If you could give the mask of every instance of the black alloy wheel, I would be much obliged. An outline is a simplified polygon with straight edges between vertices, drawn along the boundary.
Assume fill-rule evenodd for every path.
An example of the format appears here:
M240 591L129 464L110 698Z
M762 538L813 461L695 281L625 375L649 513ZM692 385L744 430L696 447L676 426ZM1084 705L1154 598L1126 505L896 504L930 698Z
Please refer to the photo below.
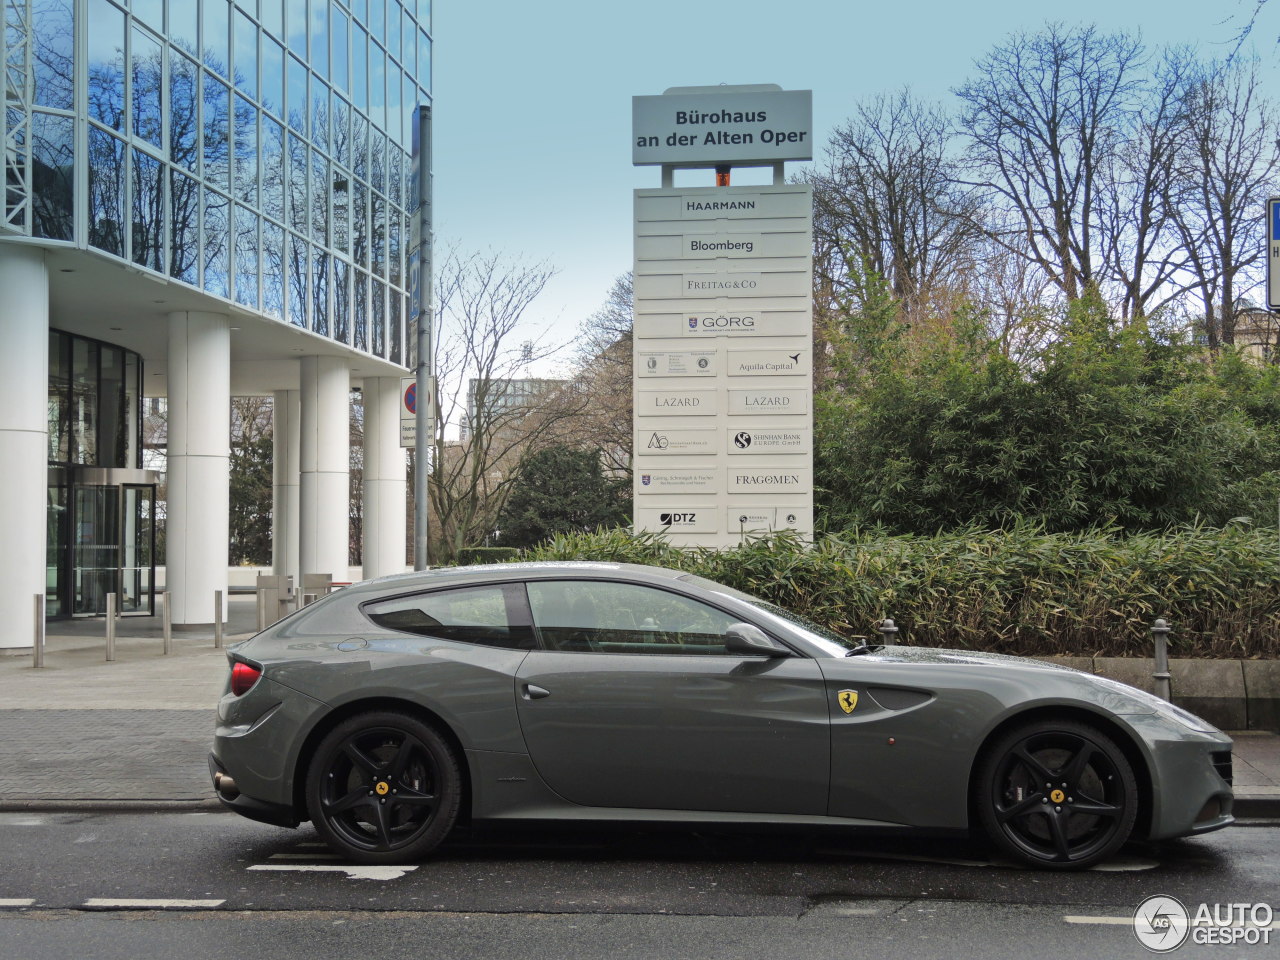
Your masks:
M315 828L333 850L352 861L370 864L408 863L426 855L441 843L456 822L461 794L461 777L454 751L434 728L412 716L395 712L375 712L354 716L339 724L321 741L308 771L306 790L307 808Z
M1014 860L1041 868L1067 870L1087 868L1113 855L1130 838L1137 815L1138 789L1131 765L1114 741L1100 731L1082 722L1041 721L1012 731L993 743L981 761L975 784L975 805L984 829L996 847Z

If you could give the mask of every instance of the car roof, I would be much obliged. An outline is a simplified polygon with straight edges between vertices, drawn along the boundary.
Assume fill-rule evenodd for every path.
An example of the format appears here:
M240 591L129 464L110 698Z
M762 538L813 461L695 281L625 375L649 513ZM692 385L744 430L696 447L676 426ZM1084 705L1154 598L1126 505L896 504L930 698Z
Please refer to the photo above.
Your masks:
M536 561L443 567L392 575L355 583L343 590L345 594L379 594L464 584L471 582L489 582L505 580L540 579L552 577L615 578L655 581L671 581L687 576L686 572L662 567L638 564L594 561Z

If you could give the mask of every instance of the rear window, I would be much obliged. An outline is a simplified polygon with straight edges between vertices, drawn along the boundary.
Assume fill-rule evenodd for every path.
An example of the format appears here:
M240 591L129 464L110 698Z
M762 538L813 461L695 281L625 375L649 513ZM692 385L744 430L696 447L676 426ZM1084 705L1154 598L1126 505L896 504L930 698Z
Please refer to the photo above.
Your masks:
M535 647L534 633L527 614L521 584L505 584L442 590L369 603L362 609L374 623L387 629L410 634L479 645L529 650Z

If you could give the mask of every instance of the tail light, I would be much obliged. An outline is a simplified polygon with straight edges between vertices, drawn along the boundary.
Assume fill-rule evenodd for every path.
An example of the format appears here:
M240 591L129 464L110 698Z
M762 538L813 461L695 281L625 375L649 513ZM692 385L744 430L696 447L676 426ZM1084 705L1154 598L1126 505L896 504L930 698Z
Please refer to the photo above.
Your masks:
M230 688L233 694L238 697L248 692L262 675L262 669L242 661L236 661L232 664Z

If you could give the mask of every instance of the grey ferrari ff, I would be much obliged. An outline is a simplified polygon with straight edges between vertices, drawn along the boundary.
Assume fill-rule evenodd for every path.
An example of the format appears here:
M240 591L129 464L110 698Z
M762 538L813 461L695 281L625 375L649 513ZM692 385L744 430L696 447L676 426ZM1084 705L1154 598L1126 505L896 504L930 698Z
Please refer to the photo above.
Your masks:
M336 853L352 861L380 864L418 860L436 848L459 821L616 821L637 823L826 825L902 833L984 834L1004 858L1048 869L1082 869L1109 857L1131 838L1174 838L1216 830L1232 823L1231 739L1196 716L1132 687L1046 662L978 652L876 645L845 639L780 607L694 575L652 566L565 561L445 568L358 583L300 610L229 650L230 669L208 767L222 803L249 818L290 827L308 819Z

